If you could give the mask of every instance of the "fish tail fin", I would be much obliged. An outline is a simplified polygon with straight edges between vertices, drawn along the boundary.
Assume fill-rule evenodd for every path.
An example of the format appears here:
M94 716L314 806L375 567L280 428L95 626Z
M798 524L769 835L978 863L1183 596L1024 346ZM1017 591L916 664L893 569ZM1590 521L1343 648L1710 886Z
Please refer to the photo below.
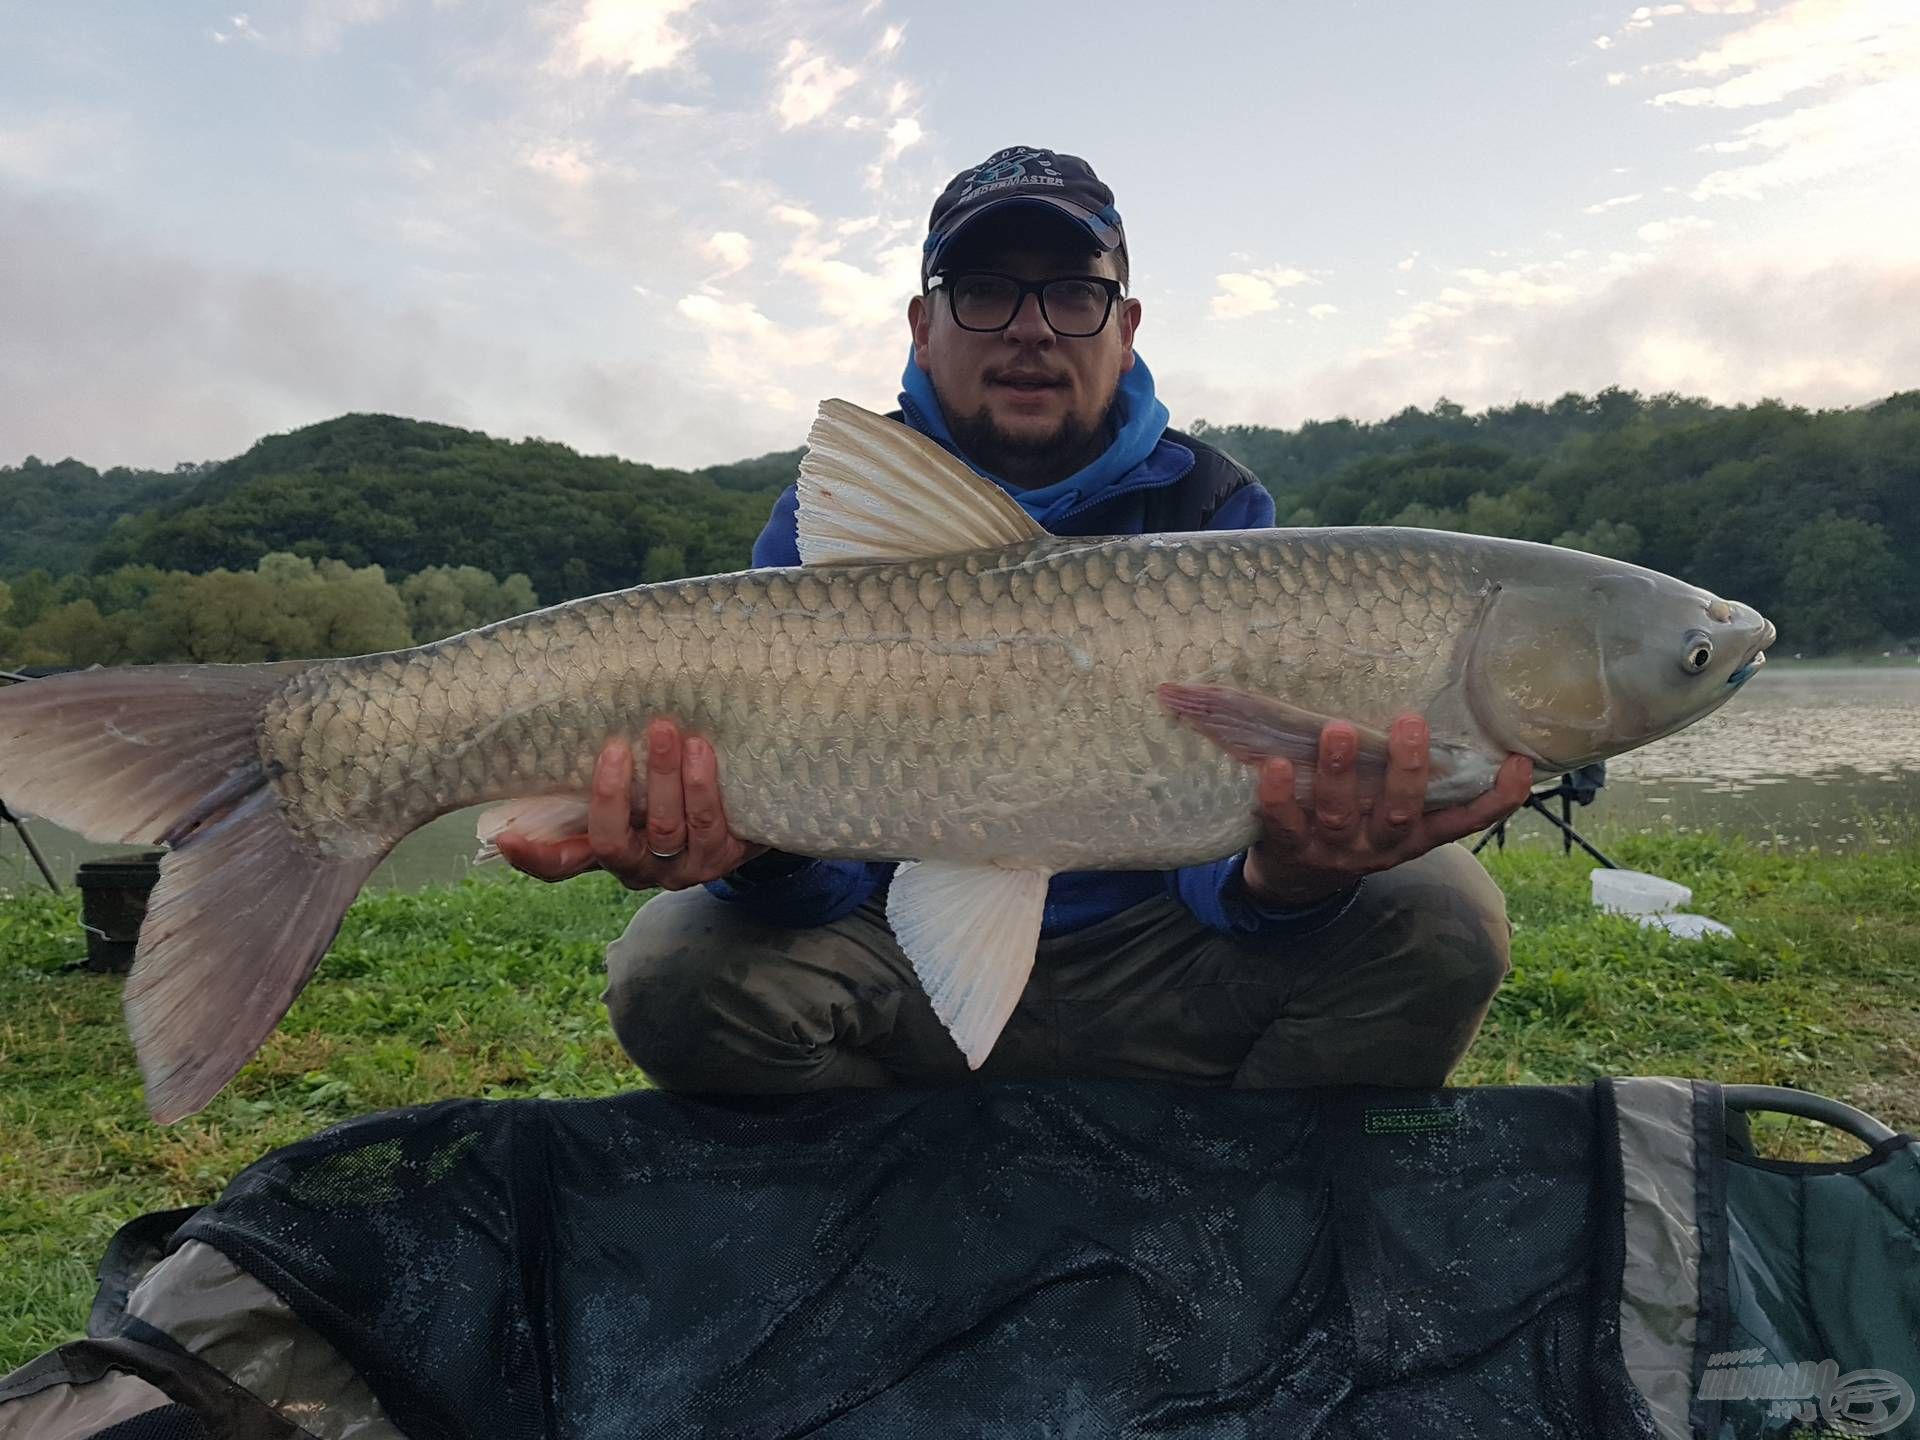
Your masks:
M262 1045L312 974L354 898L392 843L369 835L369 854L336 860L323 855L286 823L260 751L258 731L266 705L306 663L243 666L123 667L40 679L0 690L0 799L101 842L167 845L122 999L154 1120L169 1124L204 1107Z

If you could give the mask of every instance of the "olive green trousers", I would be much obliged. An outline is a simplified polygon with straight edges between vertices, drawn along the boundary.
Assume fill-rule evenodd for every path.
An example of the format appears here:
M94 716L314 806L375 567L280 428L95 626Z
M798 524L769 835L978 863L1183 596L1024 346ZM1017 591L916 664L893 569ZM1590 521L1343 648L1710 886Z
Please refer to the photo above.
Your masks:
M818 929L776 929L699 888L656 896L641 907L623 935L608 948L606 1001L618 1040L658 1088L688 1092L785 1093L840 1087L931 1086L988 1079L1134 1078L1253 1088L1364 1084L1427 1088L1443 1084L1472 1041L1509 966L1509 926L1501 893L1474 857L1456 844L1366 879L1350 905L1318 928L1275 938L1243 938L1208 930L1172 899L1145 902L1077 932L1041 940L1027 990L981 1069L970 1072L896 943L878 901Z

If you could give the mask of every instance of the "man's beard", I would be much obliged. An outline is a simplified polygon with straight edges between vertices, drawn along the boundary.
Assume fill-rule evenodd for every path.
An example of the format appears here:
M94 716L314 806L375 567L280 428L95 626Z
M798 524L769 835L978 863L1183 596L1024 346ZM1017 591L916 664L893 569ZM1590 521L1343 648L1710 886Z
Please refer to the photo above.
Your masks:
M1112 399L1098 424L1090 427L1073 416L1067 416L1050 436L1032 439L1007 433L984 406L972 415L946 415L955 445L978 467L1020 489L1038 489L1066 478L1094 461L1110 444Z

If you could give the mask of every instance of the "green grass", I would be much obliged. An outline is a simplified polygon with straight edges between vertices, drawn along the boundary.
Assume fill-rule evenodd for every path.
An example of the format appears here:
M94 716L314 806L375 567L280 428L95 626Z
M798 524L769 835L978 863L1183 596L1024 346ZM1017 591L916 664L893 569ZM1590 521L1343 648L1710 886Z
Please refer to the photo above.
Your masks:
M622 927L635 901L604 876L549 887L518 879L471 879L457 888L363 895L315 979L257 1059L203 1113L164 1131L148 1122L119 1009L119 980L65 969L84 952L75 899L28 892L0 901L0 1373L80 1331L93 1292L93 1269L115 1227L142 1211L204 1201L259 1154L356 1113L454 1096L588 1096L642 1083L614 1042L599 1001L601 946ZM1564 1083L1606 1074L1667 1074L1801 1086L1856 1103L1902 1129L1920 1126L1920 841L1910 830L1886 845L1847 855L1777 853L1707 836L1608 836L1618 860L1692 885L1696 910L1736 925L1734 941L1684 942L1590 910L1586 864L1535 844L1488 856L1516 921L1515 968L1456 1083ZM1822 1153L1832 1136L1778 1124L1768 1145L1786 1153Z

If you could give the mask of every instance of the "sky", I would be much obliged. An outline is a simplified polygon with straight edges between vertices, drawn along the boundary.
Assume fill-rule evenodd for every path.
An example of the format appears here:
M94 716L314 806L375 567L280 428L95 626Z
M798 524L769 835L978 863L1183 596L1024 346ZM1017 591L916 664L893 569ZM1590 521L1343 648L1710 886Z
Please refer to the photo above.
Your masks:
M357 410L400 414L668 465L704 465L798 445L821 398L890 408L907 355L906 313L931 200L953 174L1012 144L1083 155L1116 191L1144 316L1137 343L1177 424L1378 418L1444 396L1473 409L1617 385L1739 402L1864 404L1920 379L1920 0L1683 0L1643 6L1540 0L1276 0L1067 6L1031 0L235 0L0 0L0 456L156 466L235 455L261 436Z

